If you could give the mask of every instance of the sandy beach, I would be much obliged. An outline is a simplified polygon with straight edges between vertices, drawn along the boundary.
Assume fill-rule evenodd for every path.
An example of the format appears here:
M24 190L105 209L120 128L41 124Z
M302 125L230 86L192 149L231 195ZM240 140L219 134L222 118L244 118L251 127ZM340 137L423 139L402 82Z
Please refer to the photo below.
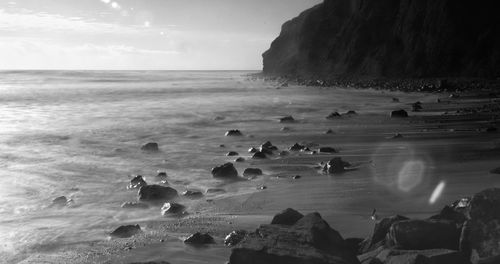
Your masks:
M437 212L445 205L486 188L499 185L500 179L489 171L499 166L500 146L497 132L486 132L487 127L496 126L497 108L488 113L456 113L460 110L488 105L498 107L498 100L485 92L465 93L450 99L449 94L392 92L370 89L357 90L338 87L316 87L296 86L280 87L278 83L247 79L238 81L241 87L235 96L221 96L210 102L213 111L201 114L192 122L183 126L184 135L174 149L168 147L172 139L162 138L160 128L157 134L147 136L158 142L163 151L159 154L143 155L143 168L136 171L146 176L148 183L156 181L152 175L157 168L167 171L169 184L180 192L188 188L201 190L205 195L200 199L179 198L178 202L186 206L188 215L180 218L160 216L159 207L115 214L114 220L95 225L98 229L111 231L122 224L139 224L144 232L130 238L120 239L105 239L101 231L91 240L36 245L15 254L6 254L7 262L28 263L124 263L165 260L171 263L226 263L231 250L222 243L229 231L241 229L252 231L261 224L269 223L273 215L287 208L293 208L303 213L319 212L325 220L345 238L355 237L363 238L369 235L375 223L370 217L374 208L380 217L398 214L414 218L425 218ZM250 178L242 177L240 181L224 181L211 178L210 168L232 161L241 176L245 168L261 168L264 175ZM338 156L352 164L352 169L338 175L325 175L320 164L333 158ZM198 231L209 232L216 240L216 244L202 247L192 247L181 242L189 235ZM259 145L269 140L280 150L265 160L252 159L248 149ZM125 190L127 179L122 176L117 176L115 192L126 193L109 202L115 203L135 200L135 193ZM409 113L409 118L390 118L390 111L404 109ZM295 142L307 146L312 151L288 151ZM444 183L444 189L435 200L431 201L431 195L439 183ZM320 147L334 147L339 153L312 153ZM236 137L225 137L225 131L238 128L244 135ZM279 117L293 115L294 123L279 123ZM86 189L81 187L81 194L74 197L78 203L84 203ZM421 101L422 110L412 113L412 104ZM62 208L62 214L76 213L79 208ZM331 112L339 112L342 116L332 119L325 119ZM230 150L240 154L234 157L225 156ZM245 162L233 162L238 157L243 157ZM356 111L354 115L343 115L350 110ZM283 150L287 150L288 155L276 155ZM211 188L222 189L216 192L206 192ZM130 165L122 170L133 170ZM402 137L394 138L398 132ZM186 175L196 173L188 179Z

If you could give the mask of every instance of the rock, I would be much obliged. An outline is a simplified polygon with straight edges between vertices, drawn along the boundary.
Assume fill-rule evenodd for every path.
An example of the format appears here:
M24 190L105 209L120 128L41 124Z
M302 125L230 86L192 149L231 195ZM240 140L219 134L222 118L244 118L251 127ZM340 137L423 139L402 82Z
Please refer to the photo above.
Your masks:
M166 172L158 172L157 177L162 178L167 178L168 176Z
M297 211L291 208L288 208L283 211L279 213L274 216L271 222L271 224L289 225L293 225L304 216L304 215Z
M466 208L465 212L469 219L464 224L460 240L460 250L468 255L473 263L499 263L500 255L500 188L491 188L480 192L474 195Z
M496 132L499 130L495 127L487 127L485 131L490 133L495 132Z
M265 154L262 152L259 151L255 153L254 154L252 157L252 159L265 159L267 158L266 154Z
M334 131L331 129L330 129L326 131L325 134L334 134Z
M361 243L360 248L360 253L365 253L376 249L377 248L386 244L386 238L391 226L395 223L401 221L405 220L409 220L409 218L400 215L396 215L386 218L382 219L375 224L373 232L371 236L367 238Z
M162 206L161 210L161 214L164 216L169 215L181 215L185 213L186 206L176 203L166 203Z
M224 240L224 244L231 247L236 245L245 238L245 237L248 233L247 231L243 230L235 230L237 231L233 231L226 236Z
M344 240L345 248L354 254L357 255L360 250L360 246L364 239L360 238L347 238L345 239Z
M295 122L295 119L291 116L286 116L279 119L280 124L281 123L290 123Z
M202 197L203 195L203 193L202 192L198 190L188 189L181 194L184 196L193 199L197 199Z
M466 207L468 207L470 200L470 198L463 198L461 199L456 201L450 205L446 205L440 212L439 214L430 217L429 219L446 220L454 222L457 226L461 227L467 219L467 217L465 213Z
M236 162L243 162L246 160L242 157L239 157L234 160Z
M167 186L153 185L145 185L147 186L142 186L139 190L138 194L140 202L141 201L159 203L169 201L178 197L178 194L176 190L172 188Z
M121 208L128 209L148 209L149 207L150 206L144 203L132 202L126 202L121 205Z
M259 151L255 148L253 147L248 150L249 153L254 153Z
M344 161L339 157L335 157L326 163L323 168L323 171L327 173L333 174L337 173L341 173L345 172L345 168L351 166L351 164L345 161Z
M127 187L127 189L137 189L142 187L143 186L147 185L146 181L145 181L141 175L137 175L132 179Z
M211 236L207 233L203 233L196 232L198 233L193 234L186 239L185 238L184 243L191 244L196 244L200 245L207 244L214 244L215 242L212 236Z
M336 153L337 151L337 150L331 147L322 147L317 150L321 153Z
M240 130L228 130L225 134L225 136L242 136L242 134Z
M53 199L51 204L50 207L64 207L68 205L72 200L70 199L68 199L64 196L60 196L54 199Z
M302 178L301 177L300 175L296 175L291 178L295 180Z
M288 149L291 151L300 151L306 148L304 147L306 146L301 145L297 143L296 143Z
M490 173L495 174L500 174L500 167L490 170Z
M227 153L226 156L237 156L240 154L234 151L231 151Z
M309 263L313 264L358 264L359 262L355 254L345 249L345 242L339 233L331 228L321 217L318 213L313 213L305 216L291 226L270 224L271 225L262 225L253 233L248 234L236 247L233 247L230 259L230 264L248 264L252 263L269 264L276 264L280 263L295 264Z
M267 188L268 187L264 185L262 186L257 187L258 190L266 190Z
M222 116L217 116L213 118L215 119L213 120L218 121L223 120L226 118Z
M403 138L403 135L399 133L397 133L390 138L395 139L399 139Z
M157 143L154 142L150 142L146 144L141 147L141 150L147 152L157 152L159 151L159 147Z
M285 132L287 132L291 130L289 127L282 127L280 130L280 131Z
M368 263L407 264L469 264L469 262L464 254L460 252L447 249L414 250L407 250L387 249L379 252L376 257Z
M238 175L238 173L236 169L233 164L228 162L222 165L212 168L211 172L213 177L216 178L236 178Z
M208 188L206 191L207 194L216 193L224 193L226 192L225 189L221 188Z
M357 115L357 111L356 113L354 110L350 110L348 111L342 115Z
M445 249L458 250L459 246L460 233L461 231L452 221L430 219L428 220L406 220L393 223L390 229L389 236L390 243L401 249L410 249L414 250L433 249L440 248Z
M342 116L337 112L333 112L329 114L326 118L327 119L334 119L339 118Z
M257 151L267 155L273 155L273 151L271 149L263 147L259 147L259 151Z
M285 156L289 155L289 152L287 151L281 151L279 154L279 156Z
M299 16L284 23L279 36L273 41L269 49L263 55L263 73L270 75L301 77L316 80L321 78L346 77L352 76L354 80L364 77L383 78L399 78L446 76L488 77L497 78L500 74L500 45L491 45L500 42L500 37L497 33L500 20L496 11L496 2L487 2L480 6L468 1L460 2L449 0L428 2L416 1L409 2L393 1L381 2L376 0L352 1L327 0L302 12ZM313 81L319 85L324 82ZM461 43L459 48L456 43Z
M401 109L400 110L396 110L391 112L391 118L404 118L408 117L408 113L405 110Z
M421 102L415 102L417 103L413 103L412 106L412 111L414 112L418 112L423 109L422 108Z
M244 170L243 175L244 176L248 177L249 176L259 176L263 174L262 170L258 168L248 168Z
M392 102L399 102L399 99L394 97L392 98Z
M118 238L127 238L135 235L141 232L141 229L139 225L128 225L124 226L121 226L116 229L112 232L111 231L110 236Z
M279 149L275 146L269 141L266 142L262 144L261 144L260 148L263 149L268 149L274 151L274 150L278 150Z

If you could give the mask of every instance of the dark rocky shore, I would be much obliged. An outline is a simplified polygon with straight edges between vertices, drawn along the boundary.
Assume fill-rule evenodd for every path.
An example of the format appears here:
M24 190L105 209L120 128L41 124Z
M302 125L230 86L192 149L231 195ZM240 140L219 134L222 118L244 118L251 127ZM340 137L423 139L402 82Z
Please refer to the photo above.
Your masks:
M230 264L302 263L327 264L341 263L350 264L386 264L390 263L413 264L460 264L475 263L494 264L500 262L500 233L498 226L500 219L500 189L494 188L482 191L471 197L462 198L442 209L440 213L425 219L411 219L398 215L378 220L371 235L364 239L356 238L343 238L340 233L333 229L321 217L320 213L312 213L304 216L293 209L288 209L275 216L271 224L261 226L255 231L246 235L232 250Z

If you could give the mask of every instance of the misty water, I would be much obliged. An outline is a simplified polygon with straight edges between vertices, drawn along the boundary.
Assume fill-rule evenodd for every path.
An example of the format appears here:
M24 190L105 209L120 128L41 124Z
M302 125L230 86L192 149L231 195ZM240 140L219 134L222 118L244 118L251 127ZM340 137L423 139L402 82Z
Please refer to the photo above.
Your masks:
M304 212L317 211L345 236L365 236L374 225L369 216L374 207L382 214L403 213L410 216L430 215L460 196L478 191L496 182L487 171L492 161L475 158L466 163L460 163L456 153L489 149L492 138L471 138L472 132L463 132L444 137L442 133L392 121L384 113L394 108L389 103L393 95L378 91L356 91L345 89L298 87L279 89L276 83L249 78L249 72L95 71L3 71L0 79L0 256L15 259L19 256L51 251L63 246L107 240L109 232L121 225L164 219L157 208L135 211L121 209L121 203L137 200L137 190L127 190L127 185L133 175L142 174L149 184L159 184L158 171L167 171L169 184L180 192L190 188L205 191L210 188L224 188L227 192L207 194L201 201L185 199L181 201L190 210L201 216L204 212L240 215L261 215L264 222L272 215L289 206ZM322 175L314 167L317 162L328 160L329 156L293 155L282 164L280 158L272 158L269 162L257 163L250 161L236 165L240 173L250 165L264 168L265 176L247 182L223 183L211 177L210 168L235 159L225 156L226 151L235 150L248 159L247 149L269 139L282 150L303 140L340 148L342 157L360 166L346 177L333 177ZM201 252L196 249L184 247L177 235L169 239L168 251L164 246L151 247L150 255L163 254L176 263L205 263L207 258L218 264L227 257L228 250L219 245ZM333 122L324 118L332 111L345 112L354 109L362 115ZM297 119L290 132L283 133L278 118L291 114ZM161 153L151 154L141 152L140 147L148 142L158 142ZM50 207L52 200L63 195L73 200L66 208ZM387 140L397 130L418 139L408 142ZM227 129L240 129L245 135L239 139L223 137ZM401 101L426 100L420 94L400 94ZM275 176L303 175L299 184ZM441 192L429 202L435 186L441 186ZM206 199L221 201L213 206L201 204ZM336 131L333 136L324 133L329 127ZM264 184L269 188L265 191L255 188Z

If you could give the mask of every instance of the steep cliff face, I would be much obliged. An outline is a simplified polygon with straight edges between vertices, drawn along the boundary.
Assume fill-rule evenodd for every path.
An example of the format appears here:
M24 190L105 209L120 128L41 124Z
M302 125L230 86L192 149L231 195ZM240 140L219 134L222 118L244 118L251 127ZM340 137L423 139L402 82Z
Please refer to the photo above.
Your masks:
M263 54L264 74L289 75L307 77L363 76L377 77L500 77L500 16L495 1L489 0L479 2L468 0L325 0L323 3L305 11L295 18L285 23L279 36L271 45L270 49Z

